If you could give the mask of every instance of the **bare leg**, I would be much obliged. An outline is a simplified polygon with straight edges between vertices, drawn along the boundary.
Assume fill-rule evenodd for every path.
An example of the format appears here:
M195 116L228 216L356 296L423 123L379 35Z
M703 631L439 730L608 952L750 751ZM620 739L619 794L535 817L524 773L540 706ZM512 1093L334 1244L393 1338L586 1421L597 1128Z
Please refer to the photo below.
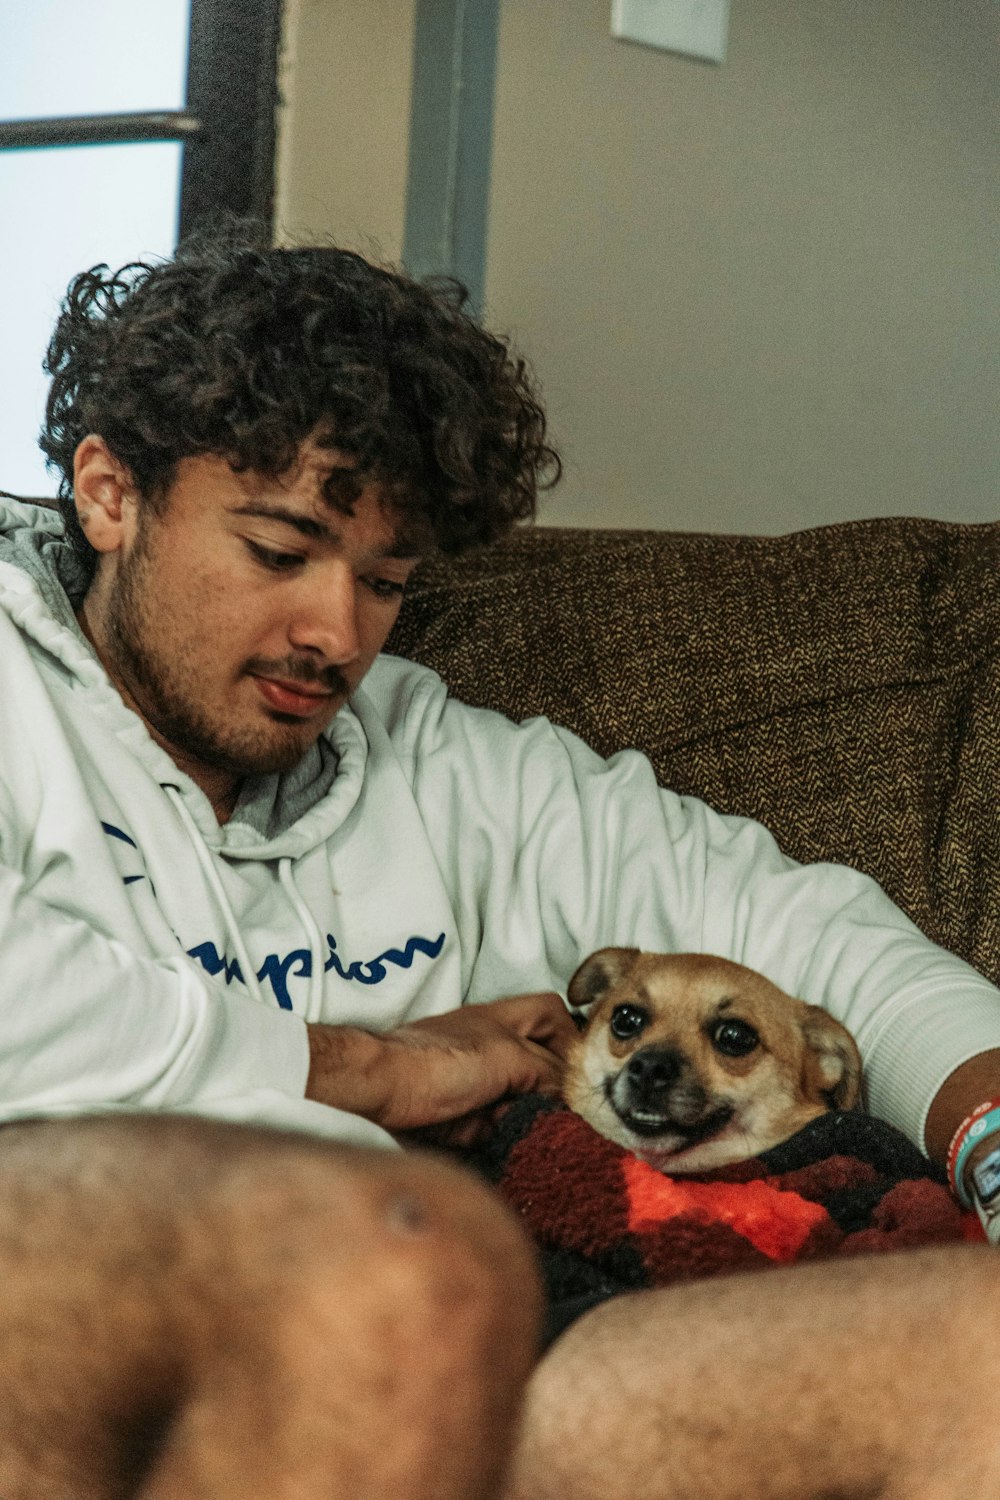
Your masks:
M347 1500L476 1500L495 1493L534 1348L537 1296L530 1256L514 1223L472 1179L424 1157L338 1149L303 1138L172 1118L122 1118L12 1125L0 1131L0 1493L4 1500L253 1500Z
M508 1500L995 1500L1000 1493L1000 1445L995 1416L1000 1369L1000 1260L992 1249L961 1247L750 1274L617 1299L590 1312L556 1342L531 1381Z

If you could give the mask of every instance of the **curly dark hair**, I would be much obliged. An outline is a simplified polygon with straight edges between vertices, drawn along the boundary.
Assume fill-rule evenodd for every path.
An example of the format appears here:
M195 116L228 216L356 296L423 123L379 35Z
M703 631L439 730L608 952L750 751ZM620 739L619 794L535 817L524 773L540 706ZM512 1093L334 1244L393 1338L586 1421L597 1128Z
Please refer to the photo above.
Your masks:
M61 474L59 496L71 539L83 558L94 556L77 523L72 500L72 456L86 433L98 433L130 474L142 498L154 508L162 503L181 457L222 455L238 470L278 477L288 472L307 437L345 452L356 466L354 484L335 471L327 490L331 503L349 513L363 481L377 481L407 524L447 553L492 540L535 513L538 490L557 482L560 458L546 440L546 420L526 364L470 316L465 289L450 278L419 281L335 247L275 249L253 226L228 224L190 238L163 264L130 263L114 273L100 264L72 281L44 365L53 378L39 446Z

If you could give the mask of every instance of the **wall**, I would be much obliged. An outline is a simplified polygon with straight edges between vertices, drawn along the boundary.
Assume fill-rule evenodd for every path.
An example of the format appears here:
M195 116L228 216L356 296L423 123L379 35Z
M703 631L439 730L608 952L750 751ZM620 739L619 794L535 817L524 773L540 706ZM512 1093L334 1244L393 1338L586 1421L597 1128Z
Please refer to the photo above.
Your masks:
M538 370L568 473L542 514L551 523L775 532L861 515L916 513L971 520L995 518L998 473L996 352L1000 304L995 260L997 187L996 117L1000 6L983 0L733 0L728 61L720 68L614 40L608 32L609 0L504 0L501 15L487 283L487 319L513 334ZM412 0L294 0L298 13L280 183L284 218L356 239L369 232L392 256L402 239Z
M279 113L276 177L276 215L279 239L303 243L328 238L377 259L397 261L401 256L405 215L411 75L414 33L414 0L286 0L279 88L285 104Z

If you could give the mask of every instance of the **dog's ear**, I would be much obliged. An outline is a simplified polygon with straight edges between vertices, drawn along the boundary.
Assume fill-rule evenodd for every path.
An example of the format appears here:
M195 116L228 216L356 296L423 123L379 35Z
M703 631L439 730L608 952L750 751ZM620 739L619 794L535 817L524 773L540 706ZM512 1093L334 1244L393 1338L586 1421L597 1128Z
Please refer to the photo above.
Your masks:
M832 1108L847 1110L857 1104L861 1090L862 1062L856 1043L848 1030L820 1006L806 1005L802 1028L806 1049L803 1071L803 1087L810 1098L824 1101Z
M589 956L578 968L570 981L567 993L570 1004L576 1008L586 1008L597 1002L610 986L620 981L627 973L638 956L640 950L633 948L605 948Z

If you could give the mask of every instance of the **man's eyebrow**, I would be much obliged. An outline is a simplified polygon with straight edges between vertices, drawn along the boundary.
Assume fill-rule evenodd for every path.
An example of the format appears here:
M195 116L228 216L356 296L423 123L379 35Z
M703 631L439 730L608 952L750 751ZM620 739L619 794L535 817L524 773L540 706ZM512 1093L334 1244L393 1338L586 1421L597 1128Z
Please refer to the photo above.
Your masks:
M341 539L335 527L326 522L286 506L258 501L248 501L230 508L233 514L275 520L290 526L309 539L336 543ZM380 556L405 561L416 560L420 554L403 536L390 547L381 551Z
M231 507L233 514L276 520L291 526L310 539L325 540L337 540L336 532L326 523L287 507L251 501Z

